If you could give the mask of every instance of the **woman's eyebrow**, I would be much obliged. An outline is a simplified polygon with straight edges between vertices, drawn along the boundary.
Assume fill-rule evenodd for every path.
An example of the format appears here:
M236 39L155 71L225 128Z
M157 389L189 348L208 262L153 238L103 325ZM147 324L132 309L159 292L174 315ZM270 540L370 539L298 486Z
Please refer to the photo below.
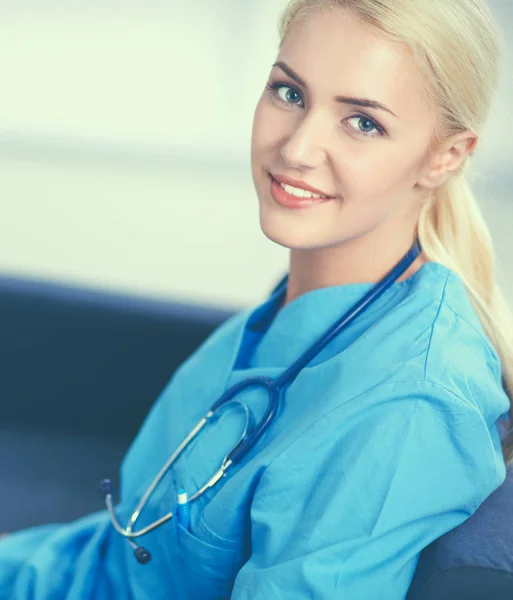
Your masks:
M398 118L396 114L380 102L366 98L357 98L345 96L337 96L333 99L337 102L349 104L381 110L385 111ZM309 89L306 83L292 68L282 61L279 61L273 64L273 67L278 67L288 75L292 79L306 89Z

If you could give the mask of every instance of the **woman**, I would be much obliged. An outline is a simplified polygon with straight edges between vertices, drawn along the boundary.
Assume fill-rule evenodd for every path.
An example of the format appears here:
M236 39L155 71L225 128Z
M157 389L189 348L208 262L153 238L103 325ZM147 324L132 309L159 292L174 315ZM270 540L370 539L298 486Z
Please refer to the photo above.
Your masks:
M295 0L289 5L282 19L280 50L255 114L252 147L252 167L264 235L291 250L288 283L278 287L266 302L227 321L181 366L157 401L123 462L121 499L115 514L123 528L163 464L226 389L250 376L278 377L331 325L377 284L408 253L417 235L423 251L390 288L315 356L282 394L277 417L248 454L220 482L190 504L190 527L172 519L135 541L152 553L149 564L135 561L132 545L114 530L106 510L68 525L40 527L11 535L0 542L0 596L12 599L231 598L235 600L334 598L397 600L405 598L422 549L469 517L505 479L505 460L496 420L508 416L513 368L513 325L495 278L490 238L464 174L497 87L498 33L484 0ZM244 425L243 410L228 410L186 449L155 489L133 529L138 531L172 510L180 487L192 494L210 478L239 437ZM259 420L267 404L267 395L259 388L239 395Z

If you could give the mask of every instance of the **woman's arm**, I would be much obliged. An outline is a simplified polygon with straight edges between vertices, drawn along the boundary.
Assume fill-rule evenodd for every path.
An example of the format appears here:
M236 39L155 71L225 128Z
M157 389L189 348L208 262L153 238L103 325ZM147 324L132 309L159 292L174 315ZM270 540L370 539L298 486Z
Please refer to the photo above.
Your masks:
M358 404L358 411L349 413L343 405L321 419L290 446L269 466L256 491L251 511L252 531L252 556L237 574L231 600L311 599L350 598L356 600L400 600L406 596L422 549L469 517L484 499L500 485L506 476L496 430L490 431L479 409L469 400L457 396L440 386L426 382L382 385L349 402Z
M43 599L58 598L95 598L95 600L111 600L101 590L111 583L107 579L112 575L106 571L105 558L106 545L111 533L111 527L106 511L101 511L67 524L43 525L23 530L9 535L0 541L0 598L39 598ZM123 585L119 584L119 598L128 597Z

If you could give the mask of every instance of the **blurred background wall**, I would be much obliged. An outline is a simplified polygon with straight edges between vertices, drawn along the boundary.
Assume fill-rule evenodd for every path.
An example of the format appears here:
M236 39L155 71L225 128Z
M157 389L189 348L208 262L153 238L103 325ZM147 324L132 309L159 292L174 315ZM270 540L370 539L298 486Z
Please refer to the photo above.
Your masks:
M194 0L126 0L119 4L108 0L0 0L0 269L2 273L230 307L247 307L261 300L287 268L287 251L267 240L259 229L257 203L250 172L250 141L253 112L277 52L277 18L285 0ZM513 89L513 1L490 0L507 41L500 93L475 158L475 185L496 244L504 286L513 303L513 235L513 135L511 101Z

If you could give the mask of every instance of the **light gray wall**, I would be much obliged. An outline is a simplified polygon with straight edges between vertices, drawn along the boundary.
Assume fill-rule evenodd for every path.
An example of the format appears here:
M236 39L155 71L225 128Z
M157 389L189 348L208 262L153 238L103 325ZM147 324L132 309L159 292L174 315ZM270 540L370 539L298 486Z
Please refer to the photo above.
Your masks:
M0 100L0 271L138 293L232 306L249 306L260 300L287 268L287 251L268 241L260 231L256 199L249 167L250 140L253 112L277 49L276 18L285 0L167 2L154 0L132 0L116 5L105 0L51 0L0 2L0 70L2 77ZM500 94L475 164L481 175L477 185L505 272L504 280L513 300L512 240L508 225L513 223L512 175L513 153L510 100L513 95L513 61L509 44ZM513 17L512 3L494 2L505 31L511 40Z

